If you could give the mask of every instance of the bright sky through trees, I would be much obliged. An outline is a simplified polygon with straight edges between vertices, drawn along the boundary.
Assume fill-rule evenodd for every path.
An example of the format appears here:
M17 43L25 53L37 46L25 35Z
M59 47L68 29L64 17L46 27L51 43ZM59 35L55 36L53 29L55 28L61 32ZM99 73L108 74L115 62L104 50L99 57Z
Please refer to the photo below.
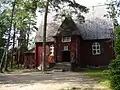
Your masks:
M77 0L75 1L79 3L79 4L87 6L88 8L92 8L92 6L100 5L104 5L105 3L111 1L109 0ZM38 18L37 19L37 23L38 21L37 26L39 26L42 21L43 23L43 17L44 16L40 15L40 13L37 13ZM49 14L48 17L49 17L48 22L52 20L52 18L53 14ZM105 10L98 9L101 10L99 12L101 13L105 11ZM43 15L44 15L44 14L43 13Z

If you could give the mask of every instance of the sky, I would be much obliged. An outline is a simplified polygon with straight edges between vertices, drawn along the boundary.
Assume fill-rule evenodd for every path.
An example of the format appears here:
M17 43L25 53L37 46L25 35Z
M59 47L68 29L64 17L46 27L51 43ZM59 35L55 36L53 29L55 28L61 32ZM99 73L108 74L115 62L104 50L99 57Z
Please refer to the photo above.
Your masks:
M80 4L87 6L94 6L98 5L103 4L107 1L109 0L76 0L76 2L78 2Z

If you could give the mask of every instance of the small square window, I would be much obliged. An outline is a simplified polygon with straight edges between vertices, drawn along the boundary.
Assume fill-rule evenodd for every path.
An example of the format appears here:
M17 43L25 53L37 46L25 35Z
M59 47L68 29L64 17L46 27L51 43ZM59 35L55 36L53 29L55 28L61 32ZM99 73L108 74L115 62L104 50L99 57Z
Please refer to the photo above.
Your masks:
M64 46L64 51L67 51L68 50L68 46Z
M62 37L62 42L71 42L71 37Z

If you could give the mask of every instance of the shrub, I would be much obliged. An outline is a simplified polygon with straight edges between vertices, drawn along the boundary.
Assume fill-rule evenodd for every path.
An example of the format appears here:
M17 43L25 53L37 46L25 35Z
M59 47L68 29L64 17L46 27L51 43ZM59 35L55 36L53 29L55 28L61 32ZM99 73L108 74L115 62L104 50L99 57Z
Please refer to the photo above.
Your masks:
M118 55L115 60L113 60L109 67L110 69L110 76L111 88L114 90L120 90L120 55Z
M115 45L115 52L116 56L119 55L120 55L120 26L116 26L118 27L115 27L115 39L114 37ZM120 58L119 57L119 59L120 59Z

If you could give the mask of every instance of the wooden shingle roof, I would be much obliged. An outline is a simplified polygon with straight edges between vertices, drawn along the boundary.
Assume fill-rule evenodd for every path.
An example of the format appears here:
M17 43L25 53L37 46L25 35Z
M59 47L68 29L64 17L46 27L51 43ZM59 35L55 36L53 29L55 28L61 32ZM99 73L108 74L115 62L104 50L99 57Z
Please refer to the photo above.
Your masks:
M104 19L95 18L95 19L90 20L86 20L85 23L81 24L80 25L77 21L76 24L76 25L78 29L80 32L80 34L84 40L88 40L101 39L109 39L113 37L114 27L113 28L113 23L110 21L108 21Z
M96 18L93 19L84 21L86 22L82 24L74 20L73 20L75 24L75 25L77 28L77 33L75 34L80 35L82 35L80 36L84 39L82 40L87 40L102 39L108 39L112 38L113 30L113 23L109 20L102 19ZM63 22L59 23L53 22L52 23L48 23L47 27L46 38L47 36L46 42L53 42L54 40L53 36L55 36L59 33L60 33L59 29L62 23ZM41 25L37 33L35 38L35 42L42 42L43 38L42 35L43 37L43 31L42 33L43 29L43 25ZM64 30L66 30L65 28Z
M53 23L48 23L47 25L46 38L47 36L46 41L47 42L53 42L54 40L53 36L55 36L60 26L60 24L55 23L51 22ZM35 37L35 42L42 42L43 40L43 25L41 25L38 30Z

